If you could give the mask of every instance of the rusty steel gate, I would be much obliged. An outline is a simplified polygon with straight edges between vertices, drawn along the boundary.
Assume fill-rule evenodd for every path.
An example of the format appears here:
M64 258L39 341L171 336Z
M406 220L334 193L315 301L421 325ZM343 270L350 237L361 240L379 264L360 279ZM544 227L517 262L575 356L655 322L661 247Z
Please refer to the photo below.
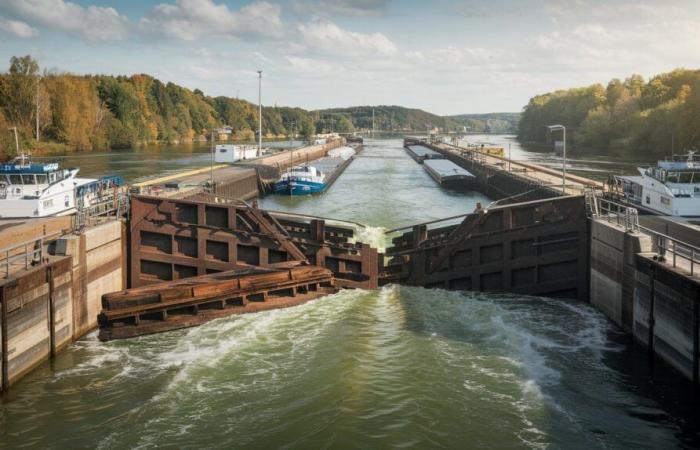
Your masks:
M543 296L588 299L588 226L583 195L535 201L497 207L465 216L460 224L428 229L427 223L395 231L409 230L393 239L393 246L387 249L388 263L381 273L381 284L394 283L459 290L509 292Z
M231 201L214 197L207 199L173 199L136 195L132 195L129 224L130 255L129 260L129 287L136 287L157 282L174 280L230 270L257 267L288 261L302 261L330 269L339 287L374 289L378 286L379 259L377 250L367 244L352 242L355 230L350 227L330 226L323 220L303 218L286 215L277 217L266 211L239 201Z

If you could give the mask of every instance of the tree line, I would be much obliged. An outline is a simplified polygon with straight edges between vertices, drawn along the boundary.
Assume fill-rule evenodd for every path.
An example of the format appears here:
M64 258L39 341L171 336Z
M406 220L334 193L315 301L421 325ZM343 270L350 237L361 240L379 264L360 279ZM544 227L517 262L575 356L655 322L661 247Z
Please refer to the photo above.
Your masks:
M64 73L40 72L38 63L28 55L21 57L11 57L9 71L0 75L0 153L13 154L15 150L14 135L9 129L17 127L22 149L40 149L55 146L69 150L84 151L130 148L146 143L165 142L176 143L208 138L212 130L226 125L232 128L234 138L243 141L255 139L258 126L258 106L246 101L223 96L215 97L206 96L198 89L192 90L170 83L164 83L148 75L142 74L130 76L83 76ZM268 138L281 138L293 135L308 138L317 132L318 124L322 128L334 119L292 107L263 107L262 121L263 135ZM342 123L345 132L353 132L352 123Z
M658 75L646 81L639 75L632 75L624 80L614 79L605 86L596 84L590 86L557 91L533 97L523 109L518 128L518 136L521 141L541 144L550 142L547 125L560 124L567 126L567 141L583 148L607 149L612 148L626 148L637 149L649 154L660 155L697 148L700 144L700 70L677 69L670 72Z
M212 130L225 126L231 127L234 139L240 141L255 141L258 125L258 106L244 100L222 96L215 97L207 96L199 89L191 90L170 82L166 83L145 74L128 76L80 75L41 70L37 61L29 55L11 58L8 72L0 74L0 159L15 153L15 140L10 128L16 127L21 149L36 151L102 151L110 149L130 148L149 143L175 143L209 139ZM267 138L288 138L294 136L309 139L313 134L330 132L349 133L357 130L400 131L420 131L436 127L446 131L499 132L513 132L518 114L501 114L440 116L418 109L382 105L309 111L292 107L262 107L262 135Z

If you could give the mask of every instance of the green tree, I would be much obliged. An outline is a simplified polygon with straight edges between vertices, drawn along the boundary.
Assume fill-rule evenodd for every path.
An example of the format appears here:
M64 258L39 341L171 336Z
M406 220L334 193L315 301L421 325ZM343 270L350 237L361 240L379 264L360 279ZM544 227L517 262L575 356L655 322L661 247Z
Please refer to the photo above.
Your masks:
M21 57L13 56L10 60L10 67L7 76L0 78L0 106L4 111L7 120L12 124L21 128L26 131L31 128L32 120L35 109L35 98L37 86L39 69L38 63L29 55Z

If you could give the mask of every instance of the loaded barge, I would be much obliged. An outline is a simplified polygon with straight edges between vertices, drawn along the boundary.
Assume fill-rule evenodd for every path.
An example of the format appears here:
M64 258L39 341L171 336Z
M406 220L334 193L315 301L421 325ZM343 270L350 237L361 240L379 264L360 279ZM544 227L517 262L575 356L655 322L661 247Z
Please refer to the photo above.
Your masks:
M406 139L404 147L406 151L417 163L421 164L426 171L441 187L454 190L473 190L476 182L476 177L470 172L451 161L446 159L442 153L436 151L413 140Z
M280 179L273 184L273 192L277 194L292 195L304 195L321 193L328 189L338 177L354 159L357 149L350 147L339 147L329 151L327 156L305 164L291 167L289 171L281 175Z
M422 165L426 159L443 159L444 157L442 154L429 148L422 145L405 145L405 149L410 156L417 162Z
M427 173L441 186L448 189L457 190L473 190L475 186L476 178L473 174L452 162L445 159L431 159L424 161L423 166Z

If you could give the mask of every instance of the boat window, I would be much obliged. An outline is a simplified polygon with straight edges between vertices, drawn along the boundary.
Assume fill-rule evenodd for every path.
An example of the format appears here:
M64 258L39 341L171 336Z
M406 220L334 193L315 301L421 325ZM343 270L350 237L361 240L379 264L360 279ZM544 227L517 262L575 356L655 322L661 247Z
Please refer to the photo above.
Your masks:
M667 177L666 181L670 183L678 183L678 181L679 177L677 172L669 172Z
M692 172L682 172L680 173L679 182L682 183L691 183L692 181Z
M50 174L49 172L49 182L52 183L56 181L56 174L55 172L51 172Z
M22 175L22 179L24 184L26 185L35 184L34 177L33 175Z
M21 185L22 184L22 180L21 175L9 175L9 179L11 184Z
M40 174L36 175L36 180L37 184L46 184L47 182L47 175L43 174Z

